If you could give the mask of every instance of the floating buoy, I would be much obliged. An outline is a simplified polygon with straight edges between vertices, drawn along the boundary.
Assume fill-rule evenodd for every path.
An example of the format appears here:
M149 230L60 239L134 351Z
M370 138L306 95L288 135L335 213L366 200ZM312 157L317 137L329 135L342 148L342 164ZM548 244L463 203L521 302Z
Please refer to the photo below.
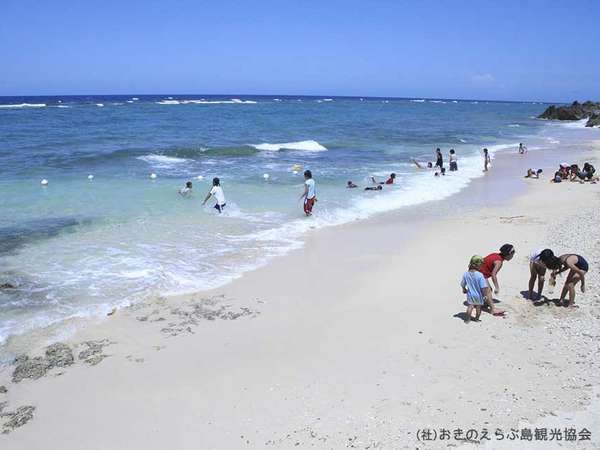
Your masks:
M42 179L41 181L41 185L45 186L49 184L47 183L49 183L47 179Z
M151 179L156 179L157 177L158 176L154 173L151 173L150 176Z
M263 173L263 177L266 181L267 180L270 178L270 175L266 173L264 175Z
M95 177L91 174L89 174L87 178L88 178L88 180L92 181L94 178Z
M199 175L196 177L198 181L199 179L200 181L204 179L205 178L201 175Z

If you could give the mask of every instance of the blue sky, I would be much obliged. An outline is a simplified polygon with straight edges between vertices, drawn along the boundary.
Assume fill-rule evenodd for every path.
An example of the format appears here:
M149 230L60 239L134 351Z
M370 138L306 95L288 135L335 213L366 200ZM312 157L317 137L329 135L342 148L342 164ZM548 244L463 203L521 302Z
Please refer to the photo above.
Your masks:
M296 94L465 98L563 101L591 99L600 100L600 58L597 47L600 42L600 1L580 0L576 2L558 1L353 1L259 1L186 1L61 1L2 0L0 24L0 95L169 93L228 94Z

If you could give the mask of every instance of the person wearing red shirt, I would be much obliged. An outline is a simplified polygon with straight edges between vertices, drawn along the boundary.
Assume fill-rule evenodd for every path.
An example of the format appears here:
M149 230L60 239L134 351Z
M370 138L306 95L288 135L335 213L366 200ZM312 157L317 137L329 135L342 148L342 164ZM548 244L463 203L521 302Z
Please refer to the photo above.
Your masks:
M491 288L492 286L489 281L490 277L494 287L494 293L497 294L500 292L500 288L497 276L498 273L502 267L504 261L508 261L512 259L515 253L514 245L510 244L505 244L500 248L499 253L492 253L485 257L483 263L479 269L479 270L484 276ZM492 300L488 301L490 308L490 312L494 315L503 315L504 311L496 311Z

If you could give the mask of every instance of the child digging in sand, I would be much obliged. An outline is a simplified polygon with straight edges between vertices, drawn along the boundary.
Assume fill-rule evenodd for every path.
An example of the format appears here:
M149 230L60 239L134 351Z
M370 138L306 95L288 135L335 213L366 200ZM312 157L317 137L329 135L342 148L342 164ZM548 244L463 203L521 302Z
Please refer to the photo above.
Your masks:
M462 291L467 295L467 307L465 323L469 323L472 318L472 310L475 309L476 313L474 321L480 321L481 310L485 300L491 296L488 284L482 273L478 270L483 263L483 259L480 255L475 255L470 259L468 271L464 273L461 282Z

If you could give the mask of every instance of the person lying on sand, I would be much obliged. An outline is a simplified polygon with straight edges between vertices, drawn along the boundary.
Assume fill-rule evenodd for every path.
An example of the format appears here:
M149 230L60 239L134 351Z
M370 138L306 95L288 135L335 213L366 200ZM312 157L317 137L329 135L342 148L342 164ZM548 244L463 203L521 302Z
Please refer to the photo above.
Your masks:
M560 263L560 269L554 271L551 276L554 280L557 275L565 271L570 270L561 293L559 301L562 305L568 292L569 295L569 300L567 304L568 307L577 307L575 304L575 286L581 281L581 292L585 293L585 276L589 269L589 265L585 258L576 254L564 254L559 257Z
M359 186L357 185L351 181L348 181L346 187L350 189L355 188L356 188Z
M478 270L483 263L483 258L477 254L471 257L468 268L468 271L463 274L461 281L462 292L467 295L467 307L465 323L469 323L472 318L472 310L475 309L476 313L474 321L480 321L481 310L484 303L488 298L491 300L490 288L482 273Z
M479 271L484 275L491 289L492 286L489 279L491 278L494 288L494 293L497 294L500 292L500 288L497 276L503 265L503 261L509 261L514 257L515 251L513 244L504 244L500 249L498 253L492 253L485 257ZM489 299L488 305L490 308L490 312L494 315L503 315L504 311L497 311L494 306L493 300Z
M412 161L416 166L419 169L423 169L427 168L428 169L432 169L433 167L433 163L431 162L424 163L420 163L414 159L412 159Z
M377 186L373 186L365 187L364 190L367 191L381 191L383 188L383 186L379 185Z
M524 178L534 178L538 179L540 174L544 171L541 169L539 169L536 171L532 169L528 169L527 172L527 173Z
M546 269L554 270L559 270L562 264L558 257L556 257L551 249L540 249L531 253L529 258L530 276L528 290L528 299L531 300L541 299L545 279ZM533 290L535 285L536 279L538 284L538 293L534 296Z
M395 178L396 178L396 174L395 173L391 173L388 179L384 182L377 182L374 176L371 177L372 182L375 184L383 185L384 184L389 185L394 184Z

